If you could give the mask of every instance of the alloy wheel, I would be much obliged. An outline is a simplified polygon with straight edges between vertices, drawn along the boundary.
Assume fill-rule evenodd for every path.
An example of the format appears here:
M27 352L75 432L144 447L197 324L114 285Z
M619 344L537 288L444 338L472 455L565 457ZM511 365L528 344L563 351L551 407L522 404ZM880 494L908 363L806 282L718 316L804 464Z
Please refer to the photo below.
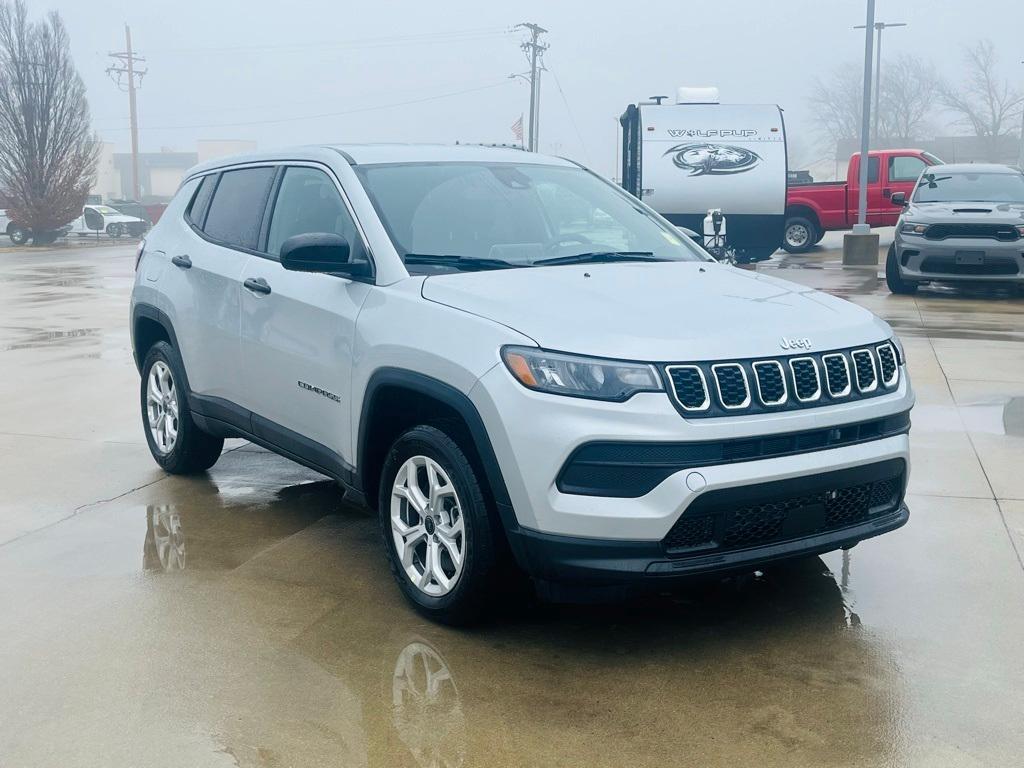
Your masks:
M415 587L430 597L442 597L454 588L463 570L466 551L466 534L462 508L454 486L448 474L439 463L427 456L417 455L406 460L398 470L393 485L390 504L391 529L395 547L403 572Z
M148 378L146 404L147 418L151 436L158 451L165 456L173 450L178 437L179 421L178 403L172 374L166 363L158 359L151 367Z

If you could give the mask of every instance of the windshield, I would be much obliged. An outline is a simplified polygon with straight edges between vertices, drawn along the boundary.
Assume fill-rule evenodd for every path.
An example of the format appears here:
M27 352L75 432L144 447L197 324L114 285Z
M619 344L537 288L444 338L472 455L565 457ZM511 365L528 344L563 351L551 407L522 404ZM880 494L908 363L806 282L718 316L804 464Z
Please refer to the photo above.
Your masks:
M364 185L395 246L411 272L421 274L453 270L543 266L562 263L610 261L704 261L710 258L668 223L622 191L581 168L526 164L453 162L356 166Z
M97 206L91 206L94 210L103 215L119 215L121 212L111 207L99 205Z
M942 202L985 202L989 203L1024 202L1024 174L1016 173L968 173L960 172L944 174L940 172L933 173L925 171L919 182L913 200L919 203Z

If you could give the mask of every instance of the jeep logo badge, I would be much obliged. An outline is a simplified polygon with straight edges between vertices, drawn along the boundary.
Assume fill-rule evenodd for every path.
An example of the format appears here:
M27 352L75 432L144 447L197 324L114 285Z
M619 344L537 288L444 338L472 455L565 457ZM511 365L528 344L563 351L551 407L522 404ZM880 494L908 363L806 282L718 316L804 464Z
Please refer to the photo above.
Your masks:
M811 346L811 343L808 337L796 338L791 338L783 337L781 340L780 345L783 350L794 350L798 349L809 350Z

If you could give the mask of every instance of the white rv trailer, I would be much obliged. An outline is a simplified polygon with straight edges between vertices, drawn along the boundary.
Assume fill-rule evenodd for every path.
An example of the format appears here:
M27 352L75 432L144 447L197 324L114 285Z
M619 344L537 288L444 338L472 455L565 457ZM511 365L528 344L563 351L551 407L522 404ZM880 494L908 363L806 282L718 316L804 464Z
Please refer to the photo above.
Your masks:
M629 105L620 119L622 127L622 186L675 224L701 233L708 210L720 209L727 222L727 241L739 262L768 259L782 241L787 187L787 154L783 112L778 105L740 105L720 104L716 88L679 88L675 103L662 103L668 97L653 97L652 101Z

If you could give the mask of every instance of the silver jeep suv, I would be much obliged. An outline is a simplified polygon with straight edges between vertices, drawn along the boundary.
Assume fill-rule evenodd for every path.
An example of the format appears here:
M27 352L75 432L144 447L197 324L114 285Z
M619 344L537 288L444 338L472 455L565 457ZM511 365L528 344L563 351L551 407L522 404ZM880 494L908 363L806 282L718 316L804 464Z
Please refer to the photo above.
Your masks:
M331 477L378 512L384 544L399 588L416 608L436 620L463 621L496 604L507 574L527 574L546 596L603 595L665 584L691 574L753 568L768 561L824 552L893 530L906 523L909 413L914 401L899 343L888 325L862 308L814 290L718 263L642 202L571 161L500 148L366 145L312 147L227 159L194 168L141 248L132 300L132 329L145 433L155 460L169 472L201 472L217 461L225 436L241 436Z

